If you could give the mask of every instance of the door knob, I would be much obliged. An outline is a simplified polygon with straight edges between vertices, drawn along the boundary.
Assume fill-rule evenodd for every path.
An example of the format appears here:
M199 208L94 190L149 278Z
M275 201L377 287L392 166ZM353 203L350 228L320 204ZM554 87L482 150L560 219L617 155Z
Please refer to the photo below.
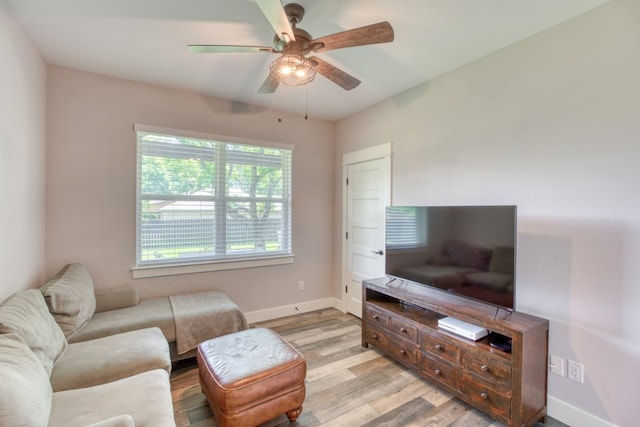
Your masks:
M379 251L372 251L373 254L382 255L385 253L381 250L377 250Z

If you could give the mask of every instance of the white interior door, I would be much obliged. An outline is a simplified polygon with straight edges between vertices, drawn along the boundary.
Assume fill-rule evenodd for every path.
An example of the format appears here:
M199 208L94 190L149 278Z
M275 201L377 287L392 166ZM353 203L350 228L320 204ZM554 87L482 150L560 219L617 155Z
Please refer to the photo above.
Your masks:
M362 316L362 281L366 279L384 276L385 270L385 259L384 255L385 243L385 207L390 204L390 156L345 165L346 170L345 193L346 214L345 235L345 262L343 298L346 311L360 317Z

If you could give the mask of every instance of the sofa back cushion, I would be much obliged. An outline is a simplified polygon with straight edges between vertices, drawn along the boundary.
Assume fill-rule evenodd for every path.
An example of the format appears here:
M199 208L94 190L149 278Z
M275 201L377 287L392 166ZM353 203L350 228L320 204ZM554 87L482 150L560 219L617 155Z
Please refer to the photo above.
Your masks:
M90 274L82 264L67 264L63 269L40 288L50 311L61 328L65 336L69 338L90 320L96 310L96 302L93 283Z
M95 312L98 313L120 309L134 306L140 303L140 299L138 290L132 286L128 285L95 292L96 304L96 308Z
M44 427L48 425L52 401L52 391L48 376L39 360L24 342L21 337L15 334L0 335L0 426L23 426Z
M62 331L49 312L43 297L38 289L32 289L15 293L0 305L0 334L18 334L41 362L46 372L50 375L53 365L66 349L67 341Z

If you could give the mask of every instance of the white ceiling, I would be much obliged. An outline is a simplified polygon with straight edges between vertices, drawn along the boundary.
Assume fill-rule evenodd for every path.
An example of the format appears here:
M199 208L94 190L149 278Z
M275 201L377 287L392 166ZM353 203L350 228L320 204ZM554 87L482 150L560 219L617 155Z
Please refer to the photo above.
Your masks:
M306 10L305 19L297 26L308 31L314 38L386 20L395 28L395 41L390 43L323 52L316 55L362 80L362 85L348 92L319 75L306 87L280 87L275 94L265 95L256 92L268 74L268 64L278 56L267 53L238 53L194 54L187 51L187 44L232 44L272 46L274 31L253 0L5 0L41 53L47 63L100 74L190 91L219 98L303 115L307 109L310 117L337 120L585 12L609 0L297 0Z

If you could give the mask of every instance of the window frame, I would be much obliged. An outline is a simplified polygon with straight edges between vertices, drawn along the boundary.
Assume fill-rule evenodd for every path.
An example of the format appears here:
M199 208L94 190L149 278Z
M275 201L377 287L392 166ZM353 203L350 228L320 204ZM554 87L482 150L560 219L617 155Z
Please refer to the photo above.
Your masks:
M135 264L131 269L133 278L140 278L224 270L286 264L294 263L292 231L293 227L292 210L293 152L295 148L291 145L219 135L139 124L134 124L133 128L136 144L136 232L135 236L136 254ZM139 133L154 133L182 138L189 138L207 140L217 142L286 150L290 152L289 156L288 169L285 173L288 177L289 182L284 185L282 197L278 200L282 205L283 213L286 217L286 225L288 236L288 247L281 252L272 254L267 252L259 254L254 253L238 254L222 257L218 255L213 258L198 257L195 261L177 261L169 257L166 262L142 262L141 235L141 204L145 197L142 193L141 182L140 157L138 139ZM225 195L221 198L217 197L217 201L228 201L234 198ZM248 198L243 202L247 202L254 199Z

